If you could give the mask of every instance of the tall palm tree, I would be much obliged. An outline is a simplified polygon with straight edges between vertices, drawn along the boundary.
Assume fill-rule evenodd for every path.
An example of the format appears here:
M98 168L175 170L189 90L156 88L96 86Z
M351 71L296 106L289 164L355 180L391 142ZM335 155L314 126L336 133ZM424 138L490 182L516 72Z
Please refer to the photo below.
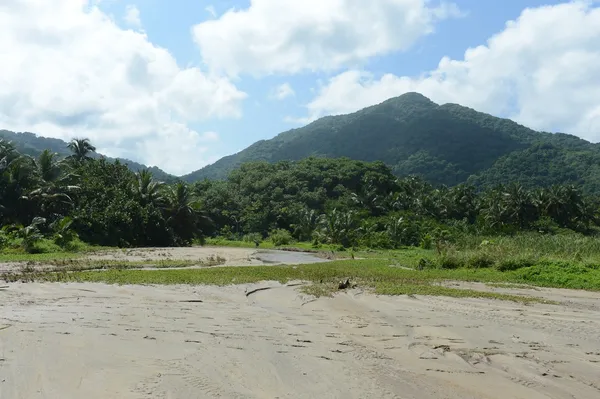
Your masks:
M9 154L0 159L0 196L2 204L1 211L6 222L12 223L18 221L21 216L26 216L26 211L20 202L20 198L35 186L36 181L32 159L29 157L18 155L14 156Z
M201 208L201 202L197 199L195 194L186 183L179 182L171 186L165 186L164 194L165 198L163 210L168 224L182 240L186 244L190 242L193 238L199 236L202 232L202 225L210 222L210 220L204 213Z
M133 188L134 194L138 200L143 205L153 204L158 206L163 205L164 199L162 188L165 183L154 180L152 173L147 169L139 171L136 175L136 180Z
M62 161L57 159L58 155L48 150L44 150L37 158L27 157L30 167L30 173L34 177L35 182L26 195L22 195L21 199L32 202L35 209L40 210L42 215L49 216L53 214L56 216L63 214L74 204L71 195L79 189L78 186L69 184L75 176L71 173L67 173L67 165Z
M85 138L73 138L67 146L72 153L70 158L74 160L78 163L80 163L90 158L90 153L96 152L96 147L92 145L89 139Z

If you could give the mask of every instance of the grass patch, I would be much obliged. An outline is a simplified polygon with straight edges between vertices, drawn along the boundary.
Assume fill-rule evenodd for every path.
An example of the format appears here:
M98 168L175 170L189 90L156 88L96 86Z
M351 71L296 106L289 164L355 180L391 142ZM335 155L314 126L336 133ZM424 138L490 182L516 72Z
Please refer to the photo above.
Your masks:
M254 242L241 241L237 241L229 240L221 238L206 238L204 245L207 246L231 247L238 248L253 248L270 249L274 249L275 247L272 242L268 241L264 241L260 242L258 248Z
M62 260L69 259L74 259L79 258L86 255L82 253L68 252L38 253L39 254L29 254L21 252L6 252L4 253L0 253L0 262L46 262Z
M304 288L311 294L321 296L337 291L338 282L349 278L360 287L372 290L376 293L388 295L407 295L411 294L459 297L473 297L510 300L522 302L542 300L535 298L444 287L439 284L445 281L462 281L511 284L524 284L536 286L583 289L600 291L600 270L590 268L582 270L556 265L549 267L533 266L522 270L503 272L493 269L434 269L422 271L391 267L388 260L378 259L344 260L321 264L294 266L225 267L219 268L168 270L109 270L101 272L48 273L36 275L34 279L50 281L99 282L114 284L158 284L223 285L253 283L264 281L278 281L285 284L293 280L299 280L313 282L315 286Z
M20 262L20 266L16 269L12 271L5 271L0 277L0 279L8 282L46 280L53 281L64 277L59 277L66 273L91 271L112 270L151 269L167 269L193 267L209 267L221 265L226 262L226 258L211 256L206 259L192 260L176 260L170 259L148 260L133 261L119 260L92 260L83 258L79 259L66 258L60 259L53 258L38 262L34 261ZM51 277L53 273L58 273L56 277Z
M375 292L384 295L415 295L438 296L442 296L460 298L476 298L502 300L524 303L552 303L541 298L526 296L506 294L465 289L458 289L429 284L415 284L397 285L384 283L376 286Z
M339 245L320 244L318 247L314 247L311 242L296 242L279 246L274 245L272 241L266 240L260 242L258 248L254 242L239 240L229 240L221 238L207 238L204 243L205 246L218 246L223 247L246 248L272 249L289 250L296 250L308 252L316 252L331 251L338 252L341 254L345 254L349 257L349 251L339 251Z

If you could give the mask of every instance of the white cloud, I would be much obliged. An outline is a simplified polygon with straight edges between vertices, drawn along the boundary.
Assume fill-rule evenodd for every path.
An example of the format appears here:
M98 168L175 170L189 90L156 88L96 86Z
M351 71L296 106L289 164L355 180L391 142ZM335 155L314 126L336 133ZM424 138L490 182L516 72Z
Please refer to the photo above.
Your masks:
M509 117L536 129L567 132L594 141L600 141L600 8L595 8L590 1L576 1L563 4L524 10L518 19L507 23L505 30L490 38L486 44L466 51L463 60L452 60L446 57L441 60L437 69L420 77L400 77L390 74L377 78L367 72L347 71L331 79L308 106L310 120L326 114L337 114L351 112L410 91L418 91L439 103L453 102L472 107L482 111Z
M295 92L294 90L289 83L286 82L276 87L272 92L270 96L271 98L279 100L283 100L289 97L295 96Z
M180 157L184 159L202 159L204 165L216 162L215 156L210 153L210 144L218 140L218 134L214 132L207 132L200 134L190 129L183 124L172 123L164 128L161 133L150 137L147 139L138 143L135 147L135 151L148 154L148 163L154 165L173 165L167 169L172 173L182 175L190 172L189 168L182 164L174 162L174 157Z
M143 33L120 29L111 19L92 4L79 0L2 0L0 7L0 117L0 127L18 131L30 131L46 136L69 139L73 136L88 136L100 150L109 149L109 156L118 156L134 143L147 150L131 153L135 161L158 165L169 171L192 171L210 162L206 152L195 151L195 146L201 149L210 144L201 135L188 127L189 123L210 118L237 117L241 115L240 105L246 94L240 91L226 78L206 74L194 67L180 68L170 52L152 44ZM179 153L178 140L185 145L186 151Z
M142 26L139 9L134 5L128 5L126 8L125 21L127 24L133 27L139 28Z
M371 57L409 48L418 39L433 32L435 23L446 18L459 15L458 8L450 2L431 7L429 0L304 0L252 0L249 8L242 10L231 9L217 19L203 22L193 27L193 33L204 60L213 70L224 71L232 75L247 73L258 75L273 73L291 74L303 71L332 70L361 63Z

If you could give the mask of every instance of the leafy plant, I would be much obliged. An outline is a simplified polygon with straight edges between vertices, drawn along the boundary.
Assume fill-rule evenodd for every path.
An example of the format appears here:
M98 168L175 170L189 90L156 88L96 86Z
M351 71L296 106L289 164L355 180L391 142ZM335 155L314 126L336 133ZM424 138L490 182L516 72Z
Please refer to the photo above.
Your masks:
M35 245L39 242L44 238L38 227L46 223L46 219L39 217L35 217L29 226L24 227L19 230L18 235L22 240L22 244L23 248L27 253L31 253L35 252Z
M291 244L293 239L291 233L288 231L284 229L279 229L272 231L269 236L269 240L276 246L280 246L287 245Z
M72 229L73 223L73 219L67 216L54 222L51 227L54 231L54 242L61 247L66 248L78 237L76 232Z

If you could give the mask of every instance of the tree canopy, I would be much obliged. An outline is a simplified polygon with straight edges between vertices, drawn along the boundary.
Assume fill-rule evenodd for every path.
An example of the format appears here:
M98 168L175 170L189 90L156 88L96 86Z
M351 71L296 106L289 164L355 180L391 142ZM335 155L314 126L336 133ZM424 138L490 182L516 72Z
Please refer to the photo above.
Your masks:
M532 188L517 182L486 188L463 184L453 186L433 185L420 176L396 177L386 163L312 157L297 161L245 163L231 173L227 180L204 180L191 184L183 182L165 183L155 179L150 171L144 170L135 173L121 163L87 157L94 146L84 138L71 141L72 156L61 157L50 151L44 151L36 158L19 153L10 142L0 141L0 246L5 244L7 235L18 238L26 250L33 250L37 239L47 236L63 247L77 237L88 243L109 246L165 246L188 245L212 235L258 242L269 235L275 243L288 243L292 240L311 241L317 246L321 244L392 248L415 245L427 246L456 234L508 234L528 230L550 234L568 230L594 235L598 230L598 197L586 194L579 186L571 184Z

